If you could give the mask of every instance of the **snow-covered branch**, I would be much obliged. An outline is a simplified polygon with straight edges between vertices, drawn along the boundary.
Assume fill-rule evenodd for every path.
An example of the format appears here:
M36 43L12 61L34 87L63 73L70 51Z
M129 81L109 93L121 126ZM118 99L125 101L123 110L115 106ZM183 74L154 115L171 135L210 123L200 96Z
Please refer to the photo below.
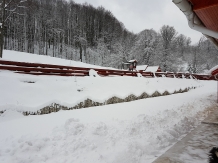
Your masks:
M22 14L15 12L18 8L26 8L23 6L19 6L21 2L22 3L27 1L25 0L21 0L17 3L16 3L15 7L11 10L7 10L11 13L6 17L7 18L3 21L6 22L12 14L23 15L25 14ZM11 0L7 5L8 6L15 0Z
M6 9L14 0L12 0L9 2L8 3L7 5L6 3L4 8Z

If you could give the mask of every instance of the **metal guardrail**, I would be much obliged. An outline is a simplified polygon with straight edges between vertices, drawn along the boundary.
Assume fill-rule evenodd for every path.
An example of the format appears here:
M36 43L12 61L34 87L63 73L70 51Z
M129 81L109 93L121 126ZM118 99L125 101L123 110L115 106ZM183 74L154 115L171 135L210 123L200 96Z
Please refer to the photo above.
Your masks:
M195 78L201 80L216 80L215 76L213 75L203 75L187 73L183 73L179 72L180 73L166 72L155 72L157 73L149 72L137 71L117 70L110 69L90 68L78 67L68 66L56 65L46 64L36 63L18 62L12 61L0 60L0 70L8 70L13 71L17 73L29 74L34 75L47 75L68 76L89 76L89 71L92 69L96 71L100 76L138 76L138 72L139 73L144 77L152 78L155 77L159 77L180 78Z

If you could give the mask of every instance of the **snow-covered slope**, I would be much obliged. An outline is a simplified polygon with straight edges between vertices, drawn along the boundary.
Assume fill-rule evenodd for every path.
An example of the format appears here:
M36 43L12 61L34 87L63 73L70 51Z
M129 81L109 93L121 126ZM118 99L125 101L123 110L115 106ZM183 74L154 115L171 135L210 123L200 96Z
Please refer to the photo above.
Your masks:
M166 91L170 93L188 88L198 87L203 84L199 81L188 79L190 80L165 78L154 78L150 79L142 77L143 78L131 77L102 77L98 78L88 77L71 77L49 76L37 76L22 74L18 74L6 71L0 71L0 85L2 98L0 98L0 111L5 110L32 111L36 111L41 109L46 106L48 106L53 103L57 103L68 107L72 107L85 100L90 99L94 101L103 103L110 98L115 96L123 99L132 94L138 96L145 92L149 95L151 95L156 91L162 94ZM9 51L5 51L4 55L4 59L19 61L33 62L54 64L71 65L83 67L94 67L94 65L89 65L84 63L71 61L52 57Z
M9 163L37 163L41 162L52 163L68 162L83 163L101 163L105 162L116 163L130 163L134 162L143 163L150 163L180 139L192 129L216 106L216 81L199 81L187 79L154 78L132 77L70 77L48 76L36 76L21 74L17 74L7 71L0 71L0 110L7 110L2 114L0 114L0 162ZM67 106L71 106L87 98L102 102L110 97L117 96L121 98L125 97L131 94L139 95L143 92L151 94L155 91L163 92L166 90L171 92L188 87L198 87L186 93L181 93L172 95L149 98L130 102L66 111L62 111L45 115L23 116L19 111L33 111L50 104L54 102ZM83 66L81 62L75 65L73 61L64 61L55 58L29 54L6 51L4 58L6 59L8 53L8 59L22 61L65 65L71 62L73 66ZM17 55L21 55L16 59L13 55ZM207 160L202 159L202 163Z
M71 77L49 76L37 76L21 74L16 74L12 72L2 71L0 74L0 90L1 88L0 96L1 94L0 103L0 110L36 111L42 109L43 107L48 106L53 103L57 103L69 107L73 107L79 103L87 99L90 99L94 101L103 103L110 98L115 96L123 99L132 94L136 96L140 96L144 92L151 95L156 91L162 94L166 91L172 93L181 89L197 87L203 84L201 82L194 80L155 78L150 79L146 78L130 77L100 77L96 78L92 77Z
M69 60L57 58L43 55L39 55L35 54L21 52L6 50L4 50L4 52L2 60L16 61L21 62L27 62L38 63L49 64L60 65L69 66L80 67L97 68L102 68L101 66L93 65L81 62L80 62Z

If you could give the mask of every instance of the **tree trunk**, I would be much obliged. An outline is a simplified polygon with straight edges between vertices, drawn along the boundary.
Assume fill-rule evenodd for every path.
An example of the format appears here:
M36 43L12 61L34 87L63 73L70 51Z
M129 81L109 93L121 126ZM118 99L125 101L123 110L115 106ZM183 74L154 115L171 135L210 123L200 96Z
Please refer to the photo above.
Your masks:
M82 63L82 47L81 42L79 46L80 48L80 60Z
M3 0L2 3L2 5L0 7L0 17L1 15L0 20L0 58L4 57L3 56L4 41L4 25L5 11L4 6L5 8L5 0Z
M4 28L0 27L0 58L4 57L3 56L3 47L4 41L3 36L4 38L3 33L3 29Z

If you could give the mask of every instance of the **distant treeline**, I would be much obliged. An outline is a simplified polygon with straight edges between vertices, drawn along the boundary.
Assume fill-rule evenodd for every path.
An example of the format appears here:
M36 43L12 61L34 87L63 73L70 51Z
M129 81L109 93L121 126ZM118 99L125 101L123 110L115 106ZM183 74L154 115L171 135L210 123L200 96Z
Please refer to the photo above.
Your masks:
M33 53L39 53L43 55L48 55L49 50L53 56L65 54L69 55L71 48L77 48L83 50L87 47L96 48L100 41L104 43L111 52L113 52L113 46L118 42L124 41L127 37L131 37L134 35L127 31L122 23L117 20L112 14L111 12L106 10L102 7L96 9L92 6L86 3L82 5L76 3L72 1L68 2L63 0L28 0L25 5L26 9L22 8L18 9L17 14L13 14L7 22L6 24L5 37L5 49L13 49ZM37 45L38 47L36 52L35 50Z
M111 12L101 7L95 8L91 5L86 3L82 4L78 4L73 1L57 0L27 0L14 14L10 16L8 20L5 24L4 41L4 48L6 49L51 56L83 61L88 63L119 68L122 63L132 59L137 59L139 64L160 65L164 71L182 71L201 72L206 69L208 69L217 64L217 50L207 40L201 39L197 45L191 45L191 39L183 35L178 35L174 27L170 27L165 25L158 32L152 29L142 31L138 35L128 31L121 22L117 20ZM6 10L6 16L10 15L10 12Z

